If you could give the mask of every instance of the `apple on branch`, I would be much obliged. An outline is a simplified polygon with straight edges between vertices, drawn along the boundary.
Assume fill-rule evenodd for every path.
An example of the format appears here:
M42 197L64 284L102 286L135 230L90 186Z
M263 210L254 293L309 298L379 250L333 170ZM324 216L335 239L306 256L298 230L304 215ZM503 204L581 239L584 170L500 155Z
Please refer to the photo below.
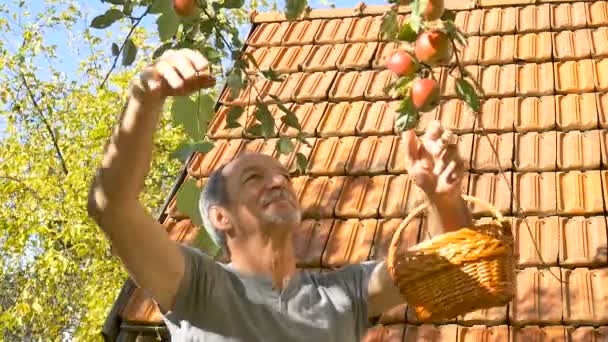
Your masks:
M187 17L192 16L197 13L196 12L196 0L173 0L173 7L176 14L182 17Z

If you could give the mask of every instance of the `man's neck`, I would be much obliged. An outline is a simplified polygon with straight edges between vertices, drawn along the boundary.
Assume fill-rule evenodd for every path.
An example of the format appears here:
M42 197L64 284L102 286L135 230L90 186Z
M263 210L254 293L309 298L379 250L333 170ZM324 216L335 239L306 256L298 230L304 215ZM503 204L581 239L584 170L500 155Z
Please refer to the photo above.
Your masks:
M231 259L232 263L237 270L245 274L260 275L270 277L274 288L283 289L296 271L296 267L295 256L291 234L286 233L279 235L258 235L249 237L247 241L231 248Z

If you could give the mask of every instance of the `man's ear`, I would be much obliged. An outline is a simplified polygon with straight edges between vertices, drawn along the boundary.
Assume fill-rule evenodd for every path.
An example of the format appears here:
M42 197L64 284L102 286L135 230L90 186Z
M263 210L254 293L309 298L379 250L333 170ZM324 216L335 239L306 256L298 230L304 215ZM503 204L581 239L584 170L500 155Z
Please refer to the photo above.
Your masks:
M216 229L226 232L232 228L232 223L227 210L221 207L217 206L212 206L209 210L209 217L212 223Z

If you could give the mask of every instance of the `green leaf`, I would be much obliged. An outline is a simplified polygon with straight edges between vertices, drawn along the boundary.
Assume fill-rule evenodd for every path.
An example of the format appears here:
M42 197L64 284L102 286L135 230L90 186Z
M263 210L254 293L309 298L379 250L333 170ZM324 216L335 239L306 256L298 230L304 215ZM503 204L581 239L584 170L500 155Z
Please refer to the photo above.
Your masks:
M113 4L116 5L123 5L125 0L102 0L102 2L107 3Z
M197 118L197 103L187 96L174 97L171 111L173 120L176 123L182 125L187 135L194 140L198 140L202 138L202 136Z
M226 117L227 128L237 128L241 126L241 125L238 121L242 115L244 111L243 107L239 106L233 106L235 107L231 107Z
M224 0L222 7L230 9L235 9L240 8L244 6L244 0Z
M292 111L288 110L284 111L285 115L281 117L281 121L286 124L286 125L295 129L299 131L302 129L297 117Z
M250 135L254 136L255 137L261 137L263 136L262 125L258 123L255 123L255 124L248 128L247 128L246 132Z
M294 151L294 145L290 138L282 137L277 141L277 143L276 147L279 154L288 154Z
M410 21L406 21L408 22L404 23L399 31L398 38L400 40L408 42L414 42L417 38L418 36L416 31L412 28L411 23Z
M441 18L442 20L447 21L454 21L456 16L456 12L455 11L446 9L443 14Z
M157 26L157 30L161 41L166 41L173 38L175 36L179 26L179 19L173 11L168 12L164 13L159 16L156 21Z
M131 38L129 38L124 47L122 55L122 64L123 66L127 66L131 65L134 61L136 57L137 52L137 48L133 42Z
M306 169L308 162L307 157L302 153L298 152L297 154L296 152L296 159L297 169L300 173L304 173Z
M383 17L380 28L381 35L382 39L393 40L396 38L399 31L398 16L396 10L391 10L388 14Z
M284 76L281 76L278 74L273 70L269 69L270 70L265 70L261 71L261 74L267 79L271 81L278 82L282 81L285 79Z
M268 108L266 104L258 103L257 109L254 115L261 125L261 132L263 137L267 138L271 137L275 135L275 124L274 119Z
M170 157L176 159L180 160L181 162L185 162L190 156L194 152L206 153L212 150L214 146L214 143L210 141L194 141L188 140L190 141L185 141L180 144L177 149L170 154Z
M230 97L235 100L238 96L243 86L243 80L241 70L237 69L234 69L230 74L226 80L226 82L230 90Z
M405 97L401 102L397 110L397 114L395 120L395 125L399 130L404 131L410 129L415 128L418 123L419 117L419 113L415 109L411 101L411 97Z
M150 8L149 12L153 14L158 14L163 13L174 12L172 8L172 0L153 0L153 2Z
M111 47L111 51L113 56L118 56L120 52L119 46L115 43L112 43Z
M217 253L222 249L218 246L217 246L213 240L204 228L201 228L198 232L196 238L193 242L193 246L199 249L204 252L208 255L212 257L217 256Z
M159 58L164 52L172 48L173 44L173 42L166 42L159 46L153 53L152 58L155 59Z
M255 59L255 58L250 52L246 52L245 55L250 62L252 63L256 70L260 70L260 66L259 65Z
M185 181L179 189L176 195L176 200L177 210L181 213L185 214L191 219L193 224L198 226L202 225L202 219L199 210L198 206L201 189L198 188L196 184L196 179L190 179Z
M413 0L411 6L411 15L409 21L411 29L417 34L419 33L423 25L422 22L422 15L428 3L428 0Z
M198 94L198 100L199 104L197 114L196 112L197 123L199 127L200 137L204 137L207 133L208 127L215 113L215 100L211 95L207 94Z
M204 57L212 64L217 64L221 63L221 59L222 57L219 51L215 48L211 46L207 45L204 46L204 47L199 50Z
M286 12L285 12L287 20L293 20L298 18L302 13L305 9L308 4L307 0L286 0Z
M132 13L134 6L133 7L133 2L130 0L125 0L124 2L123 11L122 11L126 16L130 16Z
M457 96L461 99L465 101L465 102L474 113L479 113L480 107L480 101L474 87L466 80L462 78L458 78L455 85Z
M118 20L119 20L125 16L120 10L112 8L108 10L103 14L98 16L93 19L90 25L91 27L99 29L103 29L108 27Z

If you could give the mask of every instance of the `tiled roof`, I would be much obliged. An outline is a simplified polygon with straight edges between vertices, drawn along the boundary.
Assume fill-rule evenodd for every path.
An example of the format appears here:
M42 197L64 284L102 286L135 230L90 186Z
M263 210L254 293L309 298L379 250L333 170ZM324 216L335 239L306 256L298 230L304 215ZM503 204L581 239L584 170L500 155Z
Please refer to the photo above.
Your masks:
M608 1L506 0L450 0L447 7L457 10L455 23L468 36L469 46L463 51L461 60L482 86L485 94L481 115L474 116L454 92L454 81L444 67L435 69L445 101L436 109L423 114L416 130L420 134L429 120L437 119L459 135L459 149L467 170L462 192L491 202L504 214L512 218L518 258L515 297L508 306L474 312L449 321L421 324L404 304L384 314L368 337L373 341L608 341L608 257L607 253L608 135ZM246 48L263 68L270 68L288 77L284 83L262 81L243 90L233 101L225 94L221 97L215 121L210 126L210 136L218 141L212 152L192 157L182 178L197 178L201 187L212 170L244 151L257 151L275 156L274 141L248 136L242 128L226 128L225 117L231 105L246 105L251 95L259 94L270 104L274 94L295 112L312 147L298 143L295 153L302 152L311 160L305 174L292 178L306 218L296 236L298 267L325 270L355 262L385 257L391 236L402 218L421 201L420 192L405 172L403 143L393 127L395 102L382 88L395 77L384 68L384 61L398 45L378 40L380 16L388 7L359 5L354 8L309 10L296 22L287 22L281 13L253 13L253 29ZM144 293L130 285L126 286L114 309L123 335L140 328L161 326L159 312ZM198 230L186 216L176 211L174 198L170 198L161 220L174 240L190 243ZM404 240L413 245L426 238L424 218L412 222ZM521 203L514 205L503 175L498 174L499 163ZM294 154L278 159L293 171L297 170ZM485 208L471 206L476 219L485 219L490 214ZM495 157L487 139L480 137L480 126L486 130L500 157ZM294 137L296 131L283 125L280 133ZM399 8L400 21L408 15L407 7ZM243 115L241 123L248 126L254 122ZM271 104L270 110L276 117L282 113ZM254 107L248 106L245 113L253 113Z

